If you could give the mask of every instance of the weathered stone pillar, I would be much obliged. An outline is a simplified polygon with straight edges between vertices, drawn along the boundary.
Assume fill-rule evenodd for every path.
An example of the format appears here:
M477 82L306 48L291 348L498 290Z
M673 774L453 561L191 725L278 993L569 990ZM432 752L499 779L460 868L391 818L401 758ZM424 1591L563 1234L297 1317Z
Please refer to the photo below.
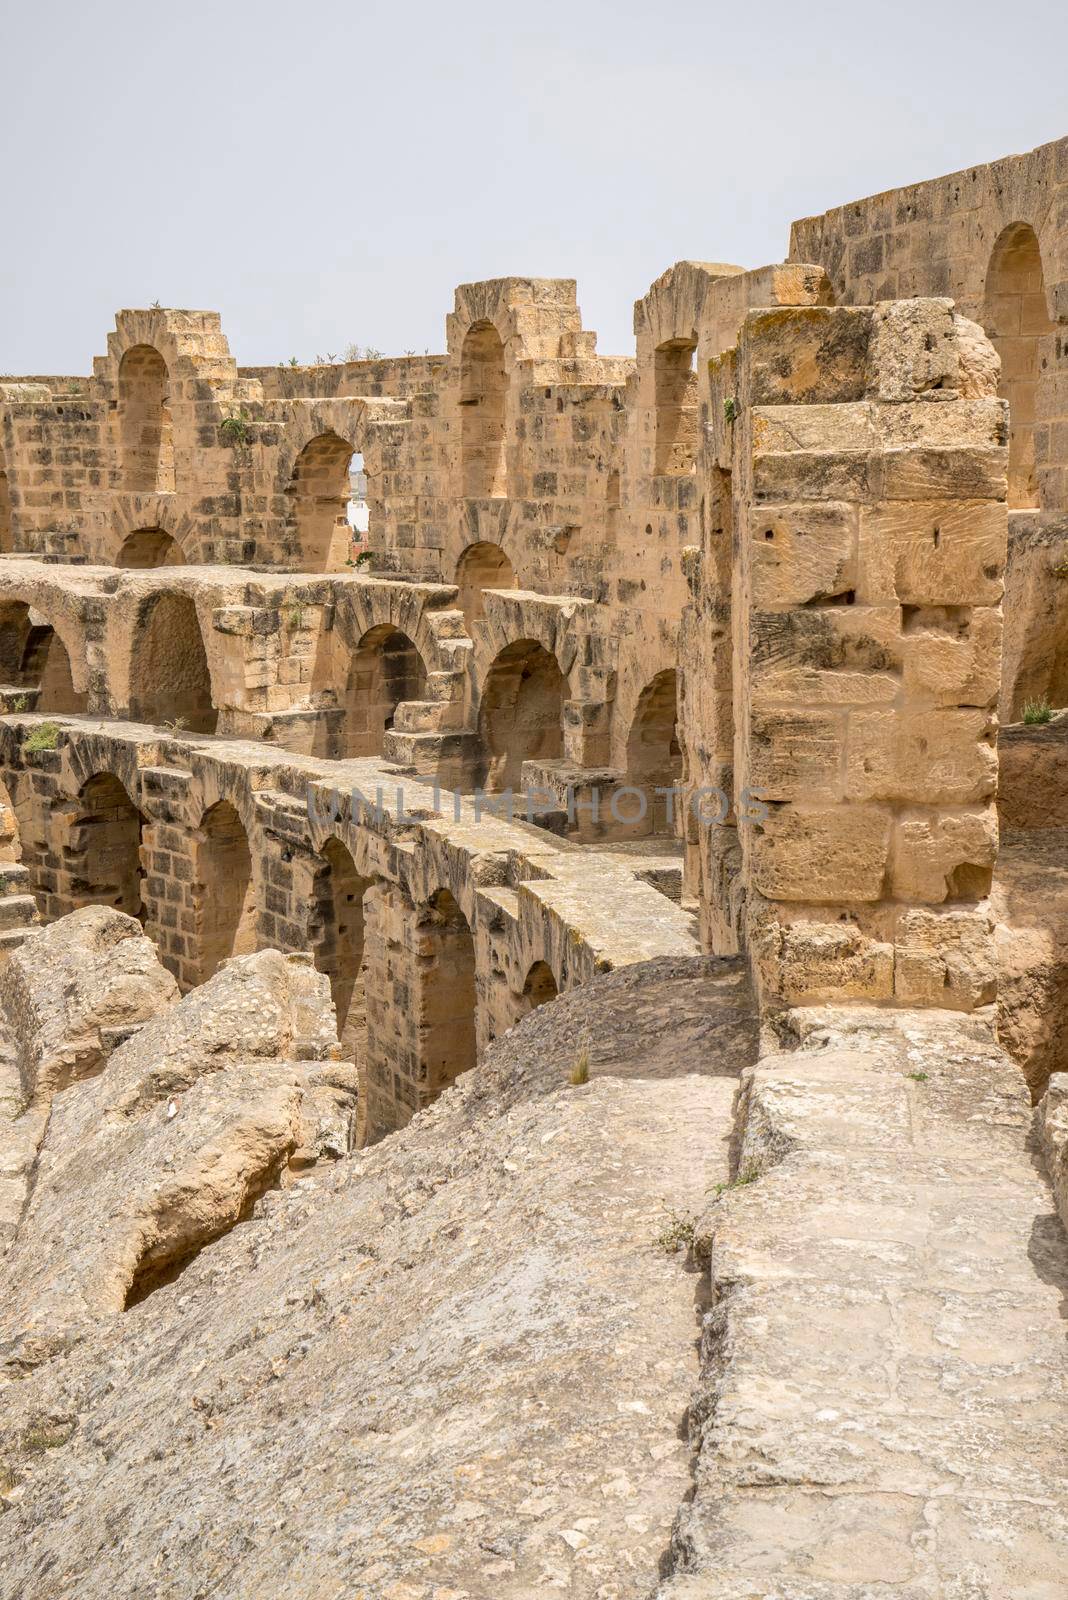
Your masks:
M745 934L759 990L771 1005L851 1000L972 1010L994 1000L996 984L988 893L996 852L996 722L1006 530L1006 408L996 395L996 358L984 334L944 300L914 300L860 308L807 307L750 312L736 352L712 368L717 457L730 467L733 490L734 797L739 819ZM764 805L746 821L741 802L746 790L759 794Z

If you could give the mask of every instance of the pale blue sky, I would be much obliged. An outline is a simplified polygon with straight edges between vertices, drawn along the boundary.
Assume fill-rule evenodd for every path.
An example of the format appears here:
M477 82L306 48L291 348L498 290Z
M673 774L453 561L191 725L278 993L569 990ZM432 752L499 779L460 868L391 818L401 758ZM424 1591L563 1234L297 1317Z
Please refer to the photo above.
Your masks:
M1068 132L1068 9L1063 4L903 1L887 7L767 0L762 4L636 4L629 0L543 0L521 7L467 0L444 4L192 2L160 9L126 0L32 8L8 2L0 74L6 154L0 282L0 373L87 373L119 307L161 304L219 309L236 359L247 366L369 343L391 353L441 349L455 283L511 273L577 277L585 325L597 329L602 353L631 352L631 303L668 264L682 256L760 265L786 254L790 220L854 197L1029 148Z

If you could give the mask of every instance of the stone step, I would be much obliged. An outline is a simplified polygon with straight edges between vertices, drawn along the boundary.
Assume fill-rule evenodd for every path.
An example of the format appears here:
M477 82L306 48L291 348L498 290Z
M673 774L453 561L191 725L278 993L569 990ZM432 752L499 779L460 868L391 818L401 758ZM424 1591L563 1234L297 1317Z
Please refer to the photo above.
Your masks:
M0 863L0 896L28 893L30 880L28 868L21 862Z
M35 898L28 894L17 894L0 897L0 929L10 929L32 925L40 919Z

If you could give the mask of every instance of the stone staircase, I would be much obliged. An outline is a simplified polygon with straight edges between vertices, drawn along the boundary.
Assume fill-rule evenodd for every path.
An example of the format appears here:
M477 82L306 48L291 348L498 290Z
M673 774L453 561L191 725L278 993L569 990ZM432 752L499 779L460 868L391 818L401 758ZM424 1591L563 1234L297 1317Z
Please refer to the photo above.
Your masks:
M0 958L22 945L29 930L40 924L40 915L35 898L29 891L29 871L22 863L0 863Z

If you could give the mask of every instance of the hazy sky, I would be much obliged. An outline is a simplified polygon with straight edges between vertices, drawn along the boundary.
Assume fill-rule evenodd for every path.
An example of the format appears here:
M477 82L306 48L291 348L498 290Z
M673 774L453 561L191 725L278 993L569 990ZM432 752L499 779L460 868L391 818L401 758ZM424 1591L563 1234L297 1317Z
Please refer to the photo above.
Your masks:
M444 348L443 324L457 282L510 274L576 276L585 325L598 330L601 353L631 353L631 304L666 266L683 257L761 265L786 255L789 221L845 200L1032 147L1068 132L1068 6L1057 4L898 0L891 6L761 2L636 4L628 0L542 0L519 7L476 0L399 4L233 0L154 7L144 0L32 6L8 0L0 69L6 158L0 258L0 373L87 373L119 309L152 304L219 309L236 360L248 366L368 344L392 353Z

